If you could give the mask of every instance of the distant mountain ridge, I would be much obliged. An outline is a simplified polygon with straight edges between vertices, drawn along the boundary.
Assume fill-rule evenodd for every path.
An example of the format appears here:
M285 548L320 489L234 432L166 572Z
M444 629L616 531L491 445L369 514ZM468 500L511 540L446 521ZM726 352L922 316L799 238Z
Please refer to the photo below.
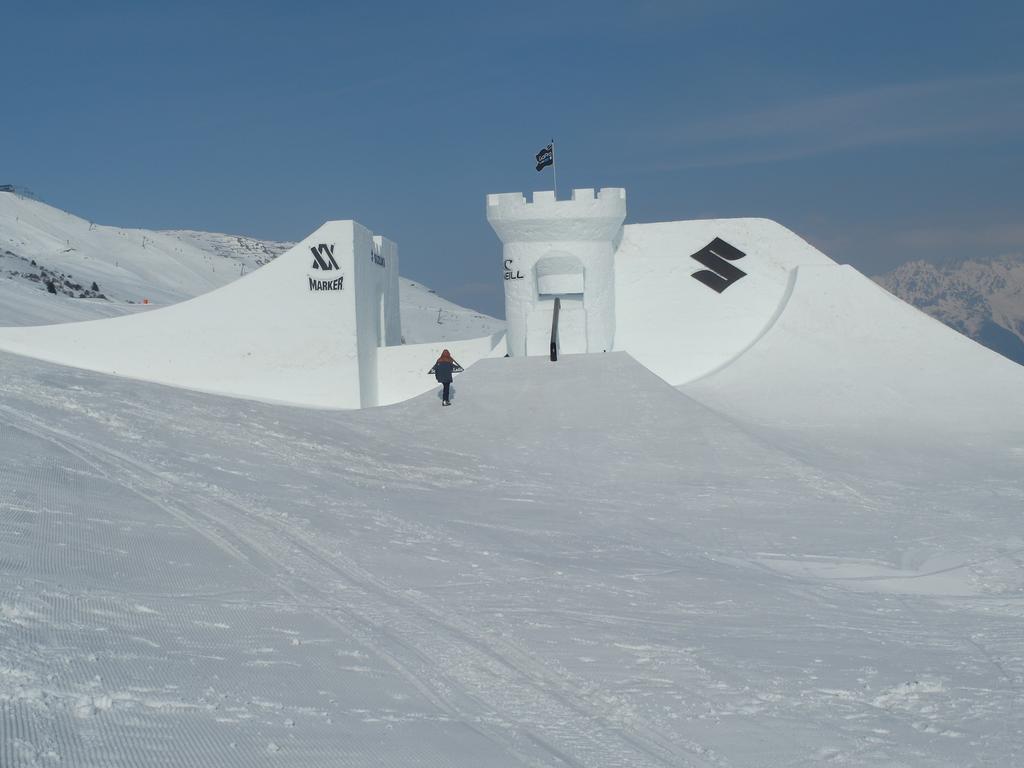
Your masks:
M872 279L898 297L987 347L1020 364L1024 364L1024 254L1002 256L988 260L970 259L944 264L935 264L919 260L908 262L889 272Z

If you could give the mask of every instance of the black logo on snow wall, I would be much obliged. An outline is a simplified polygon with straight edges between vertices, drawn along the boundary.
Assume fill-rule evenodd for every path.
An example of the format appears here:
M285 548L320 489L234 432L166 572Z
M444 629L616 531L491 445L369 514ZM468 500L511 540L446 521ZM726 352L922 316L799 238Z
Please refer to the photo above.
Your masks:
M723 240L716 237L713 241L696 253L692 254L692 258L709 269L694 272L691 276L717 292L721 293L747 274L729 262L743 258L746 254Z
M335 244L320 244L310 249L314 258L312 268L324 271L332 271L340 268L334 257ZM322 280L312 277L308 277L309 291L343 291L344 275L328 280Z
M318 280L312 277L308 278L310 291L339 291L343 290L344 275L332 280Z
M523 279L524 277L518 269L513 269L513 259L504 259L504 280L510 280Z
M320 244L311 248L314 260L311 268L327 271L335 269L340 269L333 256L335 245Z

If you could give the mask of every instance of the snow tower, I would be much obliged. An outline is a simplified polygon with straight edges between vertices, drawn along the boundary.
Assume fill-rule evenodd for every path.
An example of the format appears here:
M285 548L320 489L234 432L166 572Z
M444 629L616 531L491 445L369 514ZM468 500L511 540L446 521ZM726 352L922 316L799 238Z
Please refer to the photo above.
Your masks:
M508 353L513 356L549 354L555 298L560 299L560 314L557 329L559 349L566 353L602 352L612 350L615 336L615 253L622 236L626 207L624 188L601 188L596 195L593 189L573 189L571 200L557 201L553 191L537 191L529 203L521 193L491 194L487 196L487 219L503 244L503 251Z

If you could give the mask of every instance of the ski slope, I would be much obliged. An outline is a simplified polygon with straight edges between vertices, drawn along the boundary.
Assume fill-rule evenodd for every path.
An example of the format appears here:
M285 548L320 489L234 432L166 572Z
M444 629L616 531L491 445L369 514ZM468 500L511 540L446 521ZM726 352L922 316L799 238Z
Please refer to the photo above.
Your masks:
M172 304L219 288L246 272L251 272L287 248L289 244L257 241L249 238L182 231L156 231L100 225L38 201L0 192L0 276L10 278L11 272L32 273L32 261L54 273L64 273L86 286L94 281L115 304L141 303L145 300L156 306ZM3 324L19 325L27 323L8 320L5 312ZM91 319L87 308L82 319Z
M976 443L921 428L888 452L867 433L841 431L826 439L809 425L758 425L736 414L737 402L713 404L673 389L624 354L484 360L456 379L453 408L441 409L433 392L393 407L327 413L210 396L0 354L0 764L99 766L599 766L1015 765L1024 754L1018 716L1024 703L1024 542L1019 533L1024 457L1019 428Z

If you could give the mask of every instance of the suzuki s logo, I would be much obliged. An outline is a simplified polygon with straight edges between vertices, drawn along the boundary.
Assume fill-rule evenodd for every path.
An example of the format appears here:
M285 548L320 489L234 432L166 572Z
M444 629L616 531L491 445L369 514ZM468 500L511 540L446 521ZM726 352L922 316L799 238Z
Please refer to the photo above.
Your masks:
M723 240L716 237L713 241L696 253L692 254L692 258L708 268L694 273L690 276L717 292L721 293L747 274L729 262L743 258L746 254Z
M327 271L340 268L335 259L333 253L334 253L335 245L318 244L310 249L314 258L312 268Z

